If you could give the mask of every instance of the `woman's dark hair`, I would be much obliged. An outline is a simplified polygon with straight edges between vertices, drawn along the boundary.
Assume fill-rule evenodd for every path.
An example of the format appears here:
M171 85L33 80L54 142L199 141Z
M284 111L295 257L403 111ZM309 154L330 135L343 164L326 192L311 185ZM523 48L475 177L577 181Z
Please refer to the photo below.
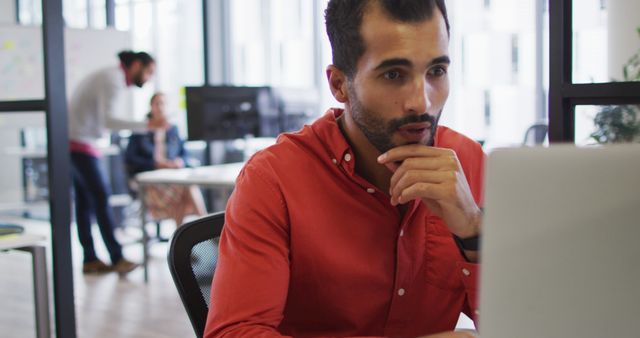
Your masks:
M117 53L121 63L127 68L131 66L135 61L140 61L144 67L150 64L155 63L155 61L152 56L145 52L134 52L130 50L126 50L119 53Z
M372 1L376 1L392 18L400 22L411 23L421 22L431 18L436 7L443 15L448 33L450 28L444 0L332 0L328 3L325 13L326 30L332 47L333 64L351 78L356 75L356 65L359 58L364 54L365 46L360 30L365 9Z

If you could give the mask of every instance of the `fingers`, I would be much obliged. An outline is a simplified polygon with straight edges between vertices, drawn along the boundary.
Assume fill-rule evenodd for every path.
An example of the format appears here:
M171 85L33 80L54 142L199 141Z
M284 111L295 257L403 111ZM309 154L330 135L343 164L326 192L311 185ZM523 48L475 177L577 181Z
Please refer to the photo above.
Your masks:
M420 183L425 183L427 187L433 186L439 189L448 183L455 184L456 178L455 179L456 172L426 171L412 170L407 172L392 185L390 189L390 194L391 198L403 196L406 197L407 192L405 192L408 188Z
M394 148L383 154L378 158L378 162L386 166L393 174L391 178L389 191L392 205L403 204L417 198L425 200L439 201L451 197L451 191L455 191L455 187L459 179L460 165L454 150L414 144Z
M415 171L458 171L458 163L457 158L446 156L445 157L429 158L407 158L396 170L392 170L394 174L391 179L390 184L391 187L395 186L400 179L405 176L408 172Z
M440 184L426 183L422 182L418 182L404 189L400 192L392 197L391 205L403 204L418 198L434 200L443 200L447 198L448 194L448 189L444 185Z
M410 144L412 145L407 145L396 147L379 156L377 161L382 164L393 162L401 162L410 157L435 157L449 155L455 155L455 153L450 149L431 147L419 144Z
M417 197L428 198L439 200L443 198L448 197L447 190L457 184L459 179L457 158L448 156L433 158L412 158L406 159L402 165L394 172L391 179L389 192L392 205L401 204L408 202ZM419 183L425 183L416 186L408 190L407 189ZM425 196L414 196L421 193L425 193Z

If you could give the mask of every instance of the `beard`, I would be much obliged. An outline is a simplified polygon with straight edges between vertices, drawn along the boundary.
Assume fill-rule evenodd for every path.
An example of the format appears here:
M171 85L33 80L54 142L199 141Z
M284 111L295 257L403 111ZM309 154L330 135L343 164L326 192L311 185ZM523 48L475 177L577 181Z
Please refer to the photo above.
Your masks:
M133 77L133 81L132 81L137 87L142 88L146 82L143 77L143 71L141 70Z
M390 150L402 144L395 144L392 140L393 135L404 125L412 123L419 123L426 122L430 123L429 136L425 143L428 146L433 146L438 123L442 112L442 108L435 117L427 113L411 115L385 121L381 114L366 108L358 98L353 88L349 85L350 111L354 121L359 128L371 144L381 153L385 153Z

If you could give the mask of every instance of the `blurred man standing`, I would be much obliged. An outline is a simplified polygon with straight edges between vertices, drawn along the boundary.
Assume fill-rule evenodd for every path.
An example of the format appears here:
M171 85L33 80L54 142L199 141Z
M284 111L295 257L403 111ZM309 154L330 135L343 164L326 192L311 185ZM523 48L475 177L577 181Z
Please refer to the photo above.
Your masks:
M131 130L140 131L166 127L166 120L154 123L122 119L118 117L124 115L117 111L127 91L132 85L141 87L150 79L155 70L155 61L149 54L142 52L123 51L118 54L120 65L103 69L91 74L81 82L77 90L73 93L69 110L69 123L70 143L75 201L75 211L78 235L83 248L84 258L83 273L99 273L113 271L125 274L135 269L139 265L124 258L121 245L114 236L114 218L109 203L110 190L106 176L100 165L101 154L96 144L97 140L115 130ZM102 237L111 259L111 266L98 259L95 251L91 229L92 215L96 218Z

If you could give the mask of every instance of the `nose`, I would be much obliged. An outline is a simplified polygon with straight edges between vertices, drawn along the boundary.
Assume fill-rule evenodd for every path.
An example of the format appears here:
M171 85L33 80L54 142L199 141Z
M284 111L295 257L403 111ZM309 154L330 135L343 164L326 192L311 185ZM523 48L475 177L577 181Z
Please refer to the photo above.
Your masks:
M431 107L431 101L429 95L430 89L428 84L425 79L417 79L411 87L408 98L405 104L405 112L408 114L423 114L429 111Z

